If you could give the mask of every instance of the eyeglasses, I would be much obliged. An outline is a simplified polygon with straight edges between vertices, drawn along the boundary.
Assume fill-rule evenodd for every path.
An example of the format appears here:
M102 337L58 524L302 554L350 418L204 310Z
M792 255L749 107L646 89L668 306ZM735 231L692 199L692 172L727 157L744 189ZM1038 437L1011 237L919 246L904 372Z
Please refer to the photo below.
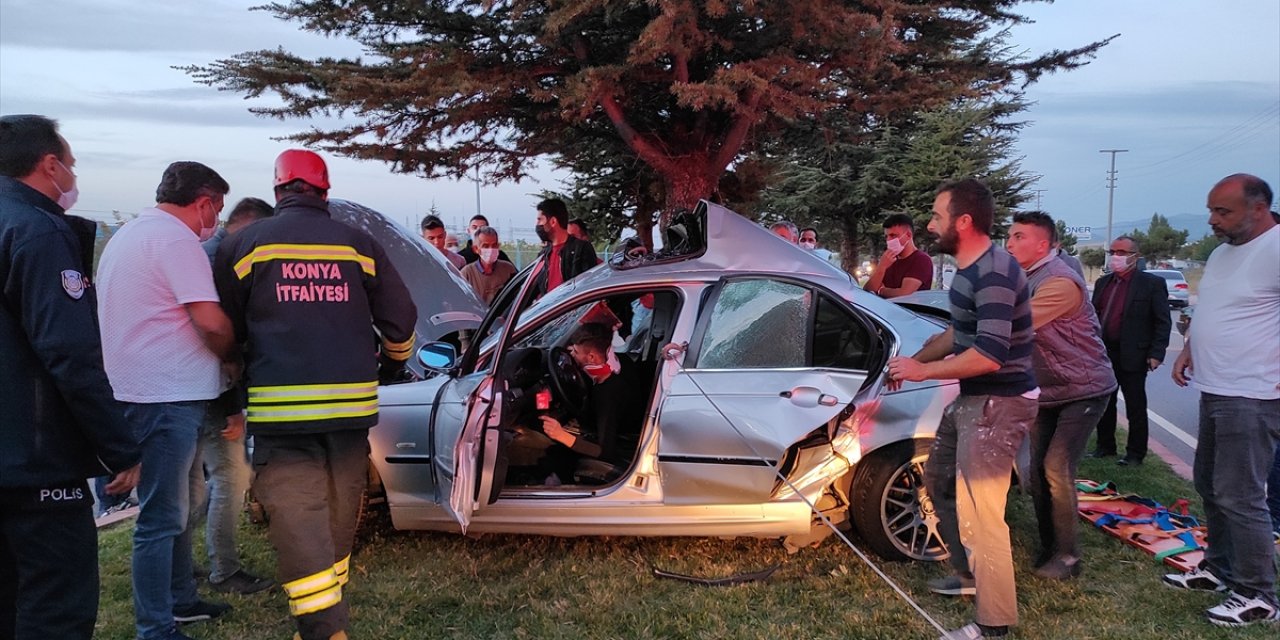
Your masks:
M1133 251L1119 250L1108 250L1105 252L1109 255L1125 257L1133 256L1134 255L1138 255L1138 253Z

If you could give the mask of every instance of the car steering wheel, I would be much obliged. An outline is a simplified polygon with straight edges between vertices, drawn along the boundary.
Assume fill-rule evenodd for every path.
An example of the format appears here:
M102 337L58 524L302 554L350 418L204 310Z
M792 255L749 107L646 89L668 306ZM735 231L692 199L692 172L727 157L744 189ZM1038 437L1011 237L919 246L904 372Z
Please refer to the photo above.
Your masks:
M547 370L556 394L571 413L579 413L584 405L588 391L585 375L568 350L562 347L552 347L547 354Z

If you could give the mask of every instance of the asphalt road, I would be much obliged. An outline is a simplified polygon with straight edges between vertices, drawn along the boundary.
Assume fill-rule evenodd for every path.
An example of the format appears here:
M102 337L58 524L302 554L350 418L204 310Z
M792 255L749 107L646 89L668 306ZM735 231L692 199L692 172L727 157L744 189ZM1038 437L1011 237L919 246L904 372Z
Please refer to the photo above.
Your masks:
M1191 387L1178 387L1171 378L1172 365L1183 348L1183 338L1175 331L1179 311L1171 311L1174 327L1171 333L1169 347L1165 360L1159 368L1147 375L1148 416L1150 421L1150 438L1152 452L1160 455L1173 465L1175 469L1189 477L1189 470L1193 461L1198 432L1198 411L1199 393ZM1123 408L1120 412L1120 419L1124 420Z

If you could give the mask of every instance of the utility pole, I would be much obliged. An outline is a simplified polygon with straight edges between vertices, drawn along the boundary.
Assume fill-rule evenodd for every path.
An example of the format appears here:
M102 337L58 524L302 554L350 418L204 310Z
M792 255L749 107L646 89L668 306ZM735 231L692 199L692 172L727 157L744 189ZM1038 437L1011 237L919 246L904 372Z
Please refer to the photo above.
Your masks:
M1033 191L1036 195L1036 210L1042 210L1041 201L1041 194L1047 190L1045 189L1034 189Z
M1108 172L1108 187L1109 192L1108 203L1108 211L1107 234L1105 242L1105 247L1109 250L1112 239L1114 193L1116 186L1116 173L1115 165L1117 153L1128 152L1128 150L1114 149L1109 149L1105 150L1100 150L1100 153L1111 153L1110 168Z
M476 187L476 215L482 215L481 209L480 190L480 176L478 164L475 168L475 177L474 179Z

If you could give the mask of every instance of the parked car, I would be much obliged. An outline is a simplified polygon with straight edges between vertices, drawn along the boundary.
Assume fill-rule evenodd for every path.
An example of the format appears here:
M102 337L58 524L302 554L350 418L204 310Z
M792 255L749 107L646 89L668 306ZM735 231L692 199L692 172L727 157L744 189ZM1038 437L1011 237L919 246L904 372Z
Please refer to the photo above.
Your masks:
M1146 272L1159 276L1164 279L1167 288L1169 305L1172 308L1182 308L1187 306L1189 302L1189 286L1182 272L1175 270L1167 270L1155 269Z
M929 289L927 290L919 290L912 293L892 299L894 303L912 310L920 314L937 318L949 323L951 312L949 290Z
M943 330L946 324L860 290L849 275L720 206L705 203L667 228L663 251L641 257L618 255L534 301L530 285L546 263L537 259L501 292L462 353L443 340L424 344L418 355L426 378L380 388L380 423L370 434L375 487L397 529L563 535L757 536L806 538L822 526L814 508L836 522L851 520L869 547L886 558L936 560L947 557L923 483L922 467L943 409L959 391L955 381L910 382L894 393L885 390L885 365L890 356L917 351L926 338ZM549 441L537 435L538 416L549 410L568 422L587 397L583 374L565 350L567 339L584 318L600 316L602 306L614 311L624 327L614 349L619 360L642 372L645 416L638 432L618 436L626 451L622 465L582 459L571 482L555 485L534 471ZM416 293L421 316L437 317L434 296L453 281L432 269L417 272L408 263L395 265ZM479 311L456 308L442 313L463 314Z

